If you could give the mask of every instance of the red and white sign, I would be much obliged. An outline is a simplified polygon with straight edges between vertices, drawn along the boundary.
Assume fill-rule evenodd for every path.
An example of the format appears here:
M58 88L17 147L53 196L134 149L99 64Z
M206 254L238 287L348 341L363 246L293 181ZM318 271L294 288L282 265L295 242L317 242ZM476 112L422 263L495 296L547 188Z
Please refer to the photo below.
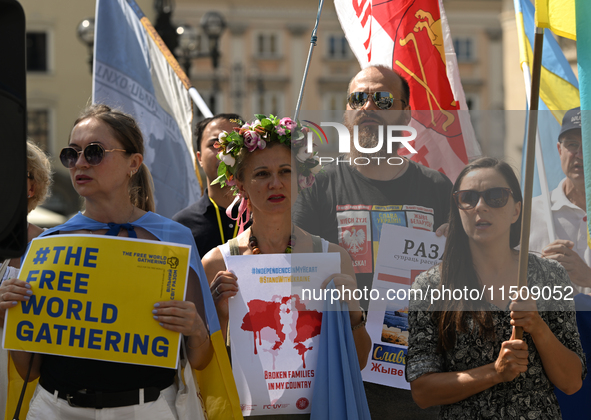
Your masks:
M330 275L340 271L340 253L315 253L311 254L276 254L240 256L231 256L226 259L227 268L237 276L240 286L237 296L229 300L232 368L244 416L272 414L289 414L310 413L310 405L316 373L324 300L321 296L320 284ZM313 289L317 295L302 295L302 289Z

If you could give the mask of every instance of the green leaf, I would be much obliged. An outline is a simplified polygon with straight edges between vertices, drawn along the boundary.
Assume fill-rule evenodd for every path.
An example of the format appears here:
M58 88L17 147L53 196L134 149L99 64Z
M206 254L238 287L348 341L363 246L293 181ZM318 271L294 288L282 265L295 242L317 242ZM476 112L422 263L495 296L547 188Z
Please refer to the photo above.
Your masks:
M262 121L262 120L267 118L267 116L263 114L255 114L255 118Z
M218 167L217 173L219 178L220 177L225 176L227 168L225 163L222 161L221 161Z

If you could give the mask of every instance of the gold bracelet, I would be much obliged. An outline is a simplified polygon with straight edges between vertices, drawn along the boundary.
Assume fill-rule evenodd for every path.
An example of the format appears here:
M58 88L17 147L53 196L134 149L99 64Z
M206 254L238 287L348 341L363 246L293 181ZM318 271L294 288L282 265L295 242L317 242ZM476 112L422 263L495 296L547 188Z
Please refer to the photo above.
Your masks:
M352 331L354 331L365 326L367 322L367 315L365 310L361 307L359 309L362 313L362 318L361 322L354 326L352 326Z
M192 347L188 344L189 340L188 339L186 344L188 348L194 350L198 349L202 346L207 342L210 341L210 337L208 335L206 339L201 344L196 347Z

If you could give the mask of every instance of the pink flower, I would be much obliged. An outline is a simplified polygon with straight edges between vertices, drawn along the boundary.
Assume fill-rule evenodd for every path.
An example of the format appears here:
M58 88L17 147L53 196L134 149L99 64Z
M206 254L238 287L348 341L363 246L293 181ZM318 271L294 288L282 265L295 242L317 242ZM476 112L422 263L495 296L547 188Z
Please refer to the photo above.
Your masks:
M285 135L285 128L280 125L276 126L275 127L275 128L278 134L281 135Z
M243 138L244 136L244 146L251 152L253 152L259 145L260 140L261 142L261 138L257 132L248 130L244 133Z
M310 187L314 184L315 180L315 176L314 175L310 173L307 177L303 175L299 174L298 177L298 185L299 185L301 189L309 188Z
M296 128L297 128L297 123L295 123L292 119L288 117L285 117L280 120L280 124L291 131L292 130Z

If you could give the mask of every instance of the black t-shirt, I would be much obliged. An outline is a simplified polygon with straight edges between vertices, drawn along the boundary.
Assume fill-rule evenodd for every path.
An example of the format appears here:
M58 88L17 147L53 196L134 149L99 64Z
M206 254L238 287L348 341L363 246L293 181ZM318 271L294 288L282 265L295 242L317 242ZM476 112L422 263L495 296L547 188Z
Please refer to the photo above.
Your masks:
M176 374L176 370L172 369L95 360L89 359L75 358L44 354L40 370L42 381L50 387L71 392L84 389L106 392L119 392L151 387L163 389L173 384ZM133 336L131 342L133 346Z
M450 205L452 183L445 175L409 160L409 166L403 175L393 180L385 181L374 180L364 176L347 163L326 165L324 173L319 174L314 185L300 193L293 210L293 222L306 231L338 244L348 251L352 259L359 288L371 286L382 224L387 223L431 231L435 231L439 226L447 222Z
M182 224L190 229L194 237L200 257L202 257L213 248L226 242L234 237L235 228L237 221L233 220L226 215L226 209L219 206L219 213L224 235L224 242L222 240L215 207L209 198L207 189L201 198L195 203L182 210L173 216L173 220ZM233 217L237 217L238 205L235 205L233 209Z
M325 166L325 172L318 175L315 183L312 187L301 192L294 206L293 217L295 224L308 232L340 245L348 251L352 259L359 288L371 287L379 243L379 238L382 224L388 223L431 231L435 231L441 225L447 222L453 185L445 175L409 160L409 166L404 174L394 180L380 181L367 178L347 163L333 164ZM366 382L365 388L372 419L433 419L437 417L438 407L422 410L414 402L409 391ZM361 302L366 308L369 302Z

